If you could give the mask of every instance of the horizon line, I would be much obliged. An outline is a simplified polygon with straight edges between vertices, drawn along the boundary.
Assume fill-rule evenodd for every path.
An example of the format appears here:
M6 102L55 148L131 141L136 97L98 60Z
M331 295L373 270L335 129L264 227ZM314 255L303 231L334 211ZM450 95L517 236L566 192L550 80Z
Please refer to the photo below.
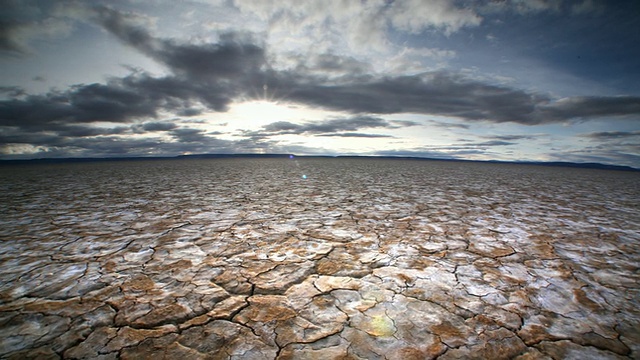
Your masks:
M469 159L447 158L428 157L404 155L297 155L293 153L204 153L200 154L195 154L140 156L89 157L34 158L30 159L0 159L0 164L57 163L71 163L86 162L121 161L165 160L221 158L288 158L292 156L302 158L355 158L386 159L438 161L465 162L522 165L532 165L556 167L600 169L605 170L616 170L640 172L640 168L636 168L625 165L619 165L590 162L548 161L510 160L475 160Z

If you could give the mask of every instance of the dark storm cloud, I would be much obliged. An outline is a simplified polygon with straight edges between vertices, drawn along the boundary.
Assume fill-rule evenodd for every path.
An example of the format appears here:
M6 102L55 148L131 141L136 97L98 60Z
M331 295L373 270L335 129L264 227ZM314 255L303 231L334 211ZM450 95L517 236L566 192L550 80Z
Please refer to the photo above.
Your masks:
M0 86L0 94L6 95L7 96L11 98L13 98L22 96L27 95L25 91L21 87L15 86Z
M206 141L209 137L204 134L204 130L200 129L186 128L182 128L178 129L172 130L169 133L177 140L181 142L201 142Z
M98 6L94 8L96 17L96 21L103 27L118 38L123 42L145 53L152 53L158 41L152 37L144 27L146 24L141 23L142 17L133 13L126 13L104 6Z
M103 122L126 123L141 119L156 118L161 110L179 112L190 108L193 102L201 103L212 109L223 111L231 100L222 87L212 89L205 85L194 83L170 76L158 78L151 77L145 74L135 74L119 79L113 79L106 84L75 85L65 92L53 91L43 95L31 95L0 100L0 126L17 126L22 128L42 130L57 127L64 124Z
M282 121L269 124L263 127L264 133L279 134L294 134L298 135L305 134L335 134L346 131L353 132L365 128L379 128L394 129L405 126L414 126L418 124L410 121L387 121L380 118L368 116L354 116L356 117L332 119L315 122L307 122L302 124L298 124Z
M238 33L228 33L221 35L219 43L190 44L180 43L174 40L158 39L150 35L146 29L135 23L136 19L134 15L124 13L105 7L96 8L97 20L103 27L123 42L137 49L156 60L166 65L176 74L182 75L196 81L207 80L232 79L237 80L257 72L266 61L263 47L256 45L250 35Z
M159 99L154 99L116 83L105 85L101 84L81 85L75 86L65 92L53 92L43 95L29 95L22 99L16 98L0 101L0 124L18 126L27 128L32 127L40 128L53 123L82 123L102 121L109 122L124 122L137 117L155 117L160 104Z
M0 13L0 51L5 55L20 55L28 53L28 48L21 34L28 27L36 20L38 11L37 7L27 2L22 2L15 0L8 0L1 2L2 10Z
M188 117L195 116L202 114L202 110L197 108L186 108L176 112L176 115Z
M80 125L64 125L66 126L53 127L59 136L68 137L89 137L103 135L115 135L124 134L131 131L130 127L126 127L122 126L118 127L108 128L97 127Z
M7 144L11 143L16 144L47 145L56 145L60 143L61 139L59 136L50 134L40 133L27 132L9 131L2 131L0 134L0 144Z
M311 123L307 123L303 125L298 129L299 133L332 133L342 131L355 131L362 128L386 128L391 126L388 122L380 118L364 116L350 118L334 119Z
M148 122L141 125L142 129L146 131L168 131L176 128L178 126L174 123L166 122Z
M334 85L308 81L302 84L291 83L287 85L292 91L289 97L297 101L327 108L352 112L361 112L381 114L400 113L415 113L448 116L472 121L481 120L498 123L509 122L532 125L608 116L640 115L640 97L576 97L553 102L550 97L503 86L494 85L468 79L458 75L440 71L416 75L381 78L354 78L351 82Z
M296 124L289 122L283 121L279 121L263 126L263 129L268 132L281 132L285 131L286 132L293 131L297 132L304 127L302 125Z
M195 129L177 129L174 134L174 139L169 139L157 137L145 138L137 138L118 136L79 137L68 137L38 133L15 133L10 134L0 133L0 143L30 144L36 146L43 146L35 153L29 154L28 158L69 157L102 157L125 156L172 156L185 153L234 153L264 151L270 151L277 148L277 143L268 141L262 141L258 143L244 140L240 141L233 141L218 139L204 134L200 131ZM4 158L25 158L21 155L5 155Z
M4 19L0 19L0 50L4 53L8 53L21 54L26 52L25 46L18 40L16 34L20 28L20 24L3 18Z
M101 143L106 138L114 138L114 135L122 135L132 133L132 128L122 126L109 128L80 125L59 125L48 128L46 131L30 130L25 130L15 127L8 127L0 128L0 144L30 144L36 146L44 146L61 147L78 146L77 144Z
M443 72L436 72L417 75L369 79L371 78L355 78L349 83L334 85L325 85L309 82L305 84L291 84L292 91L289 97L301 102L344 111L384 114L397 113L417 113L450 116L471 120L487 120L497 122L539 123L535 119L536 105L549 99L530 94L523 91L467 80L459 76Z
M71 21L61 10L67 5L71 5L72 2L51 1L43 0L3 0L0 4L0 55L12 57L21 57L27 55L31 55L35 52L30 46L33 40L39 40L55 38L67 35L72 26Z
M616 139L627 138L629 137L640 136L640 131L613 131L609 132L596 132L585 134L580 135L584 137L601 140Z
M146 95L148 100L160 108L177 112L192 111L192 102L198 102L215 111L227 111L227 106L232 100L232 94L233 90L228 85L222 84L216 84L208 82L201 83L175 76L154 77L144 74L133 74L122 79L122 85L142 94Z
M605 97L589 96L591 97L577 97L562 99L548 106L542 107L542 114L550 121L556 120L561 121L569 119L587 119L595 117L620 116L633 115L637 116L640 115L640 97L636 96L627 96Z
M250 43L243 43L243 39L228 35L221 38L221 43L215 44L191 45L185 45L164 41L161 49L154 57L168 65L175 73L182 73L193 79L214 78L236 79L250 75L252 71L257 72L259 68L265 61L265 54L262 48Z
M233 144L227 141L211 138L203 138L202 141L186 142L169 141L159 138L150 138L140 139L117 137L102 137L104 138L80 139L82 141L68 141L65 146L81 149L88 156L136 156L161 155L173 155L191 152L203 153L210 152L230 152L233 148Z

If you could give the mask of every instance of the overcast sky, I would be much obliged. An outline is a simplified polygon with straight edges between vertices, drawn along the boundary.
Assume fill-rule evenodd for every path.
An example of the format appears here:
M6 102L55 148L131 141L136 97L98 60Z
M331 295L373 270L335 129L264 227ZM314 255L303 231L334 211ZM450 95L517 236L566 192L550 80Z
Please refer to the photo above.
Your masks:
M0 91L0 158L163 156L200 153L279 153L337 155L388 155L470 159L596 162L640 167L640 5L639 1L485 0L462 1L444 0L318 0L100 1L0 0Z

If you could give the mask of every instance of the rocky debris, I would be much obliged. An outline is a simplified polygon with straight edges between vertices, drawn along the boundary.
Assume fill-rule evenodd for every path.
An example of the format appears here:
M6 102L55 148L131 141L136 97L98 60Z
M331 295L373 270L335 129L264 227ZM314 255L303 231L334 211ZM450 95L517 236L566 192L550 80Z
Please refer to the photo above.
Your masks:
M299 168L279 159L80 164L17 168L0 168L0 334L0 358L15 359L436 359L640 359L640 224L638 176L634 173L502 165L370 160L305 160L307 180L295 175Z

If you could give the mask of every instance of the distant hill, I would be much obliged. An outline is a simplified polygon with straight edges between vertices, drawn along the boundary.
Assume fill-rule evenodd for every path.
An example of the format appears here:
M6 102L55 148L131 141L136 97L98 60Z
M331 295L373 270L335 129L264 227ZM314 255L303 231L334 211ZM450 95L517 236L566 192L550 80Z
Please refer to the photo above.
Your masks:
M438 161L460 162L483 163L509 164L532 165L558 167L581 168L614 170L629 171L640 171L639 169L628 166L604 164L598 163L585 163L563 162L546 162L524 161L509 161L487 160L448 159L436 158L414 157L388 156L335 156L338 158L360 158L405 159L419 160Z
M45 164L68 163L102 162L113 161L143 161L166 160L195 159L250 158L287 158L291 156L290 154L204 154L182 155L170 157L118 157L96 158L53 158L31 159L7 160L0 160L0 165L23 164ZM560 167L598 169L640 172L640 169L634 168L629 166L615 165L596 163L551 162L527 161L504 161L490 160L486 161L455 159L430 158L420 157L384 156L330 156L314 155L310 156L300 155L294 155L298 158L330 158L353 159L396 159L415 160L438 161L482 163L513 164Z

